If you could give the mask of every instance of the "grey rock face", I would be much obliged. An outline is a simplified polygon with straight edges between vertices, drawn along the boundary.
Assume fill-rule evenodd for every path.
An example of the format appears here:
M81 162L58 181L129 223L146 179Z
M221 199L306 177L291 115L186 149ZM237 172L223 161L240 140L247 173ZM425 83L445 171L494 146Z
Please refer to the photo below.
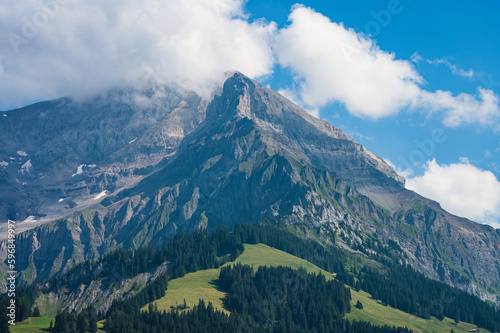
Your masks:
M79 312L83 310L91 304L95 306L98 312L106 313L109 309L115 300L123 300L135 295L140 288L154 280L167 271L168 263L163 263L153 271L149 272L141 273L133 277L121 276L116 272L112 272L105 277L96 278L88 282L81 282L82 272L76 270L73 274L66 276L60 287L53 287L53 291L43 294L37 300L37 305L46 311L45 308L62 309L70 312L75 311ZM55 317L56 313L47 313ZM48 287L47 283L46 285L41 287Z
M193 93L179 93L165 87L153 86L145 90L118 90L82 102L65 99L40 103L21 109L2 113L8 116L0 117L0 177L0 223L10 219L22 221L30 215L32 221L61 217L95 204L94 198L103 191L112 192L135 183L161 161L174 153L185 135L194 129L204 118L206 102Z
M137 248L146 244L158 244L176 233L198 227L214 228L220 225L230 226L238 222L255 222L271 217L296 226L303 226L320 241L328 243L335 238L354 248L363 247L371 251L368 244L376 239L381 242L395 241L402 249L401 260L408 262L428 276L448 283L495 301L493 286L500 283L500 235L498 230L450 215L436 203L404 188L404 181L390 166L329 123L316 119L283 97L236 72L225 84L222 92L207 105L198 97L173 95L160 107L132 109L123 106L110 110L118 116L92 127L103 128L78 148L91 162L76 161L71 165L77 171L77 164L97 163L98 167L89 175L76 174L86 185L69 182L64 188L67 193L74 193L74 201L81 206L83 201L76 195L85 189L93 195L107 189L106 198L83 211L76 211L65 219L32 229L19 236L19 242L24 249L19 258L23 264L21 277L27 282L36 281L65 270L72 263L94 258L118 247ZM42 163L40 155L26 148L27 158L32 156L34 170L52 165L48 160ZM53 145L47 144L43 154L56 153ZM74 145L79 136L68 133ZM104 148L99 145L102 139L111 143ZM26 196L26 188L18 192L19 197ZM65 148L59 148L74 152L77 148ZM90 128L80 133L94 133ZM99 158L99 151L107 151Z

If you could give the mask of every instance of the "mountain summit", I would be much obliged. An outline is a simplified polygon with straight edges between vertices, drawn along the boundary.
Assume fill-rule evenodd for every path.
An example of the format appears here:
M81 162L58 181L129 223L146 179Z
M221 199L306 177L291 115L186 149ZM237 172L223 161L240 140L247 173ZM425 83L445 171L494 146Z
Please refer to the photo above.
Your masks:
M193 95L175 95L169 101L154 108L161 116L129 133L139 115L147 116L143 108L124 103L116 107L124 121L112 121L106 108L101 108L102 117L107 119L105 131L116 133L116 146L107 159L95 161L97 173L84 177L77 173L80 188L92 180L99 185L99 189L87 189L95 195L95 201L55 222L29 230L19 236L18 245L23 279L28 282L48 277L84 259L94 259L110 250L120 247L137 248L146 244L159 244L178 232L198 227L216 228L221 225L231 226L239 222L253 223L268 219L288 225L307 237L326 243L335 243L352 251L371 252L380 248L380 244L391 244L400 257L428 276L467 290L482 297L496 301L494 294L500 292L487 287L500 284L500 231L448 214L438 204L404 188L404 179L382 160L326 121L318 120L277 93L236 72L225 82L221 93L208 103ZM131 149L135 141L148 143L148 149ZM72 200L78 204L80 192L75 191ZM80 125L83 134L86 126L84 120ZM99 175L108 180L99 183ZM172 143L165 149L165 139Z

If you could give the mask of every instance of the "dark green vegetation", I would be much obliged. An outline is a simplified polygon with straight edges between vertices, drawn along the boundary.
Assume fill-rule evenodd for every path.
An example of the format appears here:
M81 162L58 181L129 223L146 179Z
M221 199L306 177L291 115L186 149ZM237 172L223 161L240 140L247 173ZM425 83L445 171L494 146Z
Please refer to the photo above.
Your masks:
M32 304L29 299L24 296L15 299L15 312L16 322L20 322L33 315L33 311L31 307ZM7 308L10 304L9 299L7 299L7 295L3 294L0 298L0 327L3 327L5 322L11 319L6 315L9 313Z
M222 268L218 283L220 287L228 293L224 301L228 310L238 318L238 322L249 324L253 322L259 326L276 326L275 331L297 331L301 329L315 329L320 332L329 331L333 332L340 331L345 324L342 319L346 313L350 311L350 289L345 287L343 283L337 280L331 280L327 281L323 275L309 275L304 269L296 270L285 267L259 267L256 272L249 266L240 264Z
M162 332L163 327L170 327L170 331L188 329L194 332L200 327L211 328L215 331L227 331L256 319L260 323L257 327L250 326L247 331L309 331L313 329L336 332L406 332L401 328L380 327L367 323L345 318L345 314L351 310L349 290L343 284L370 292L374 298L401 310L428 319L431 315L441 319L447 317L469 322L492 331L499 330L500 313L488 304L471 295L425 277L408 267L397 264L387 257L370 258L364 257L367 268L351 254L333 246L324 246L315 241L304 239L279 227L268 224L250 225L240 224L231 231L221 227L210 233L205 230L192 231L187 235L180 233L157 249L150 247L136 251L118 250L109 254L97 262L87 262L77 266L66 274L81 274L82 281L92 280L96 275L96 267L105 272L114 269L125 275L132 275L159 265L166 261L170 262L170 269L127 300L115 301L108 312L100 314L100 318L105 318L107 332L143 332L146 326L148 332ZM156 311L152 304L146 312L139 310L145 305L164 296L168 280L184 276L188 272L217 268L237 258L244 250L243 243L254 244L263 243L308 261L329 272L337 273L336 280L327 280L324 276L308 274L304 271L287 268L256 268L256 272L247 266L222 267L218 287L228 294L223 302L229 315L214 309L213 305L202 302L195 307L181 313L176 311L168 312ZM96 317L91 310L79 315L61 311L55 321L54 330L65 329L70 333L73 323L83 316L89 324ZM37 295L48 291L35 285L21 290L27 303L32 306ZM54 278L45 284L49 288L68 287L62 278ZM380 264L374 265L370 259L376 259ZM276 303L276 296L283 300Z
M500 327L500 313L490 305L467 293L440 282L426 278L421 274L408 267L385 261L385 272L379 272L364 268L357 277L362 280L361 289L369 293L375 298L397 309L428 319L432 316L442 320L445 316L460 321L469 322L496 332Z
M259 266L274 267L283 266L295 269L303 269L312 274L323 274L327 280L333 280L334 276L305 260L263 244L244 244L245 251L233 262L228 263L218 269L203 270L187 274L183 277L171 280L164 296L151 304L160 311L166 310L168 312L181 306L186 301L188 309L192 309L202 298L207 305L210 301L214 308L221 310L227 314L231 313L224 307L223 300L227 294L217 284L220 270L224 267L236 264L248 265L257 270ZM383 304L373 298L367 293L363 291L358 292L351 288L351 312L346 314L346 318L352 321L366 321L373 325L384 326L384 325L406 327L416 333L432 332L437 333L449 333L452 328L459 332L465 332L478 327L464 322L456 323L451 317L440 320L432 316L430 320L421 318ZM363 303L363 309L359 310L355 306L358 300ZM150 305L146 305L140 310L147 311Z
M219 279L219 286L229 292L224 301L231 312L229 316L215 309L211 303L206 306L203 300L191 310L181 314L177 311L162 313L150 306L149 310L144 312L136 312L130 315L120 312L113 313L106 322L105 328L109 333L136 332L277 332L348 332L403 333L411 331L404 328L374 326L366 322L348 321L342 318L350 309L350 289L345 287L342 282L335 280L327 281L323 275L307 274L305 270L297 270L285 267L259 267L256 273L250 266L240 264L222 268Z
M75 312L69 313L65 311L58 313L55 319L55 324L52 330L51 328L51 333L85 333L89 332L93 333L97 332L97 314L94 308L92 307L77 314Z

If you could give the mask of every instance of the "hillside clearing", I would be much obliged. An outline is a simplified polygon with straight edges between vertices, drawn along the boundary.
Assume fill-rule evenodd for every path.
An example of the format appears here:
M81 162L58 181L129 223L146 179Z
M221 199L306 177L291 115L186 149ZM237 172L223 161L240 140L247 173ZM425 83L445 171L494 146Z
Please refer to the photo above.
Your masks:
M349 320L364 320L377 325L388 325L405 326L417 333L431 332L444 333L449 333L453 327L455 332L467 331L477 327L471 324L461 322L457 325L451 318L445 318L442 322L435 318L427 320L384 305L372 299L370 295L362 291L358 292L351 290L352 298L352 312L346 315ZM220 269L210 269L187 274L183 277L169 281L169 285L165 296L154 302L160 311L167 310L183 305L185 299L188 310L198 303L199 299L203 299L207 302L211 302L219 310L229 313L224 307L222 300L226 294L217 288L216 282L219 275ZM252 245L244 244L245 250L235 261L225 265L231 265L238 263L254 266L254 270L259 266L286 266L297 269L302 267L310 273L322 273L328 278L333 278L332 275L309 262L263 244ZM359 299L363 305L363 310L356 309L354 305ZM148 305L141 309L146 310ZM489 331L481 329L484 333Z

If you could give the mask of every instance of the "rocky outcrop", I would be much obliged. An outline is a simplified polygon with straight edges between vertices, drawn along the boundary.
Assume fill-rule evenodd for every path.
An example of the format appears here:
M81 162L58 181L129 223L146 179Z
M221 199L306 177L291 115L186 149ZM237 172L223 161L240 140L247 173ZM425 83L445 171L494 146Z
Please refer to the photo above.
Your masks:
M157 267L154 271L142 273L131 277L121 276L116 269L105 277L92 279L85 283L80 282L82 275L78 270L69 275L66 275L64 281L58 286L54 287L50 290L49 282L41 286L41 290L44 291L37 300L35 306L38 306L45 315L55 316L58 310L74 311L79 312L93 304L99 313L105 313L109 310L114 300L124 300L135 295L147 284L153 281L168 270L167 262ZM92 273L98 276L98 271Z

